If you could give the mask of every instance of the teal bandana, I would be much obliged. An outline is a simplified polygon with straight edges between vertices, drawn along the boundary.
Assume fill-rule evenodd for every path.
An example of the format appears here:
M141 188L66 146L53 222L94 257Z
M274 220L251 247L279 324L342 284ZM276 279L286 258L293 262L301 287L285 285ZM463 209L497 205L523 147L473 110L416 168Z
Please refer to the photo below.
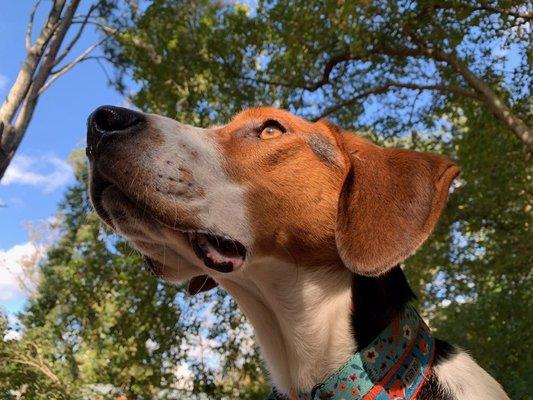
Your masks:
M429 374L434 354L434 342L428 327L413 307L408 305L403 312L390 323L372 343L352 356L338 371L321 384L315 386L310 393L301 392L288 395L279 393L275 388L267 400L350 400L403 400L414 399L425 382Z

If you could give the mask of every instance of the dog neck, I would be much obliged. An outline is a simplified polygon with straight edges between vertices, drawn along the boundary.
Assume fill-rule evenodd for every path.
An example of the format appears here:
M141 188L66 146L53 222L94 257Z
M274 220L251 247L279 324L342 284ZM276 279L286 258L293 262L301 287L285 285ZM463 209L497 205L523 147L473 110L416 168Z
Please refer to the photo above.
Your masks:
M355 276L345 268L335 267L307 268L268 260L254 265L241 274L219 280L221 284L233 296L253 326L263 355L268 365L273 385L281 392L292 393L311 390L314 385L323 381L336 371L360 348L377 336L408 300L409 296L399 295L404 290L388 291L391 285L399 277L405 281L402 271L398 268L381 278L364 278ZM405 297L403 304L393 302Z

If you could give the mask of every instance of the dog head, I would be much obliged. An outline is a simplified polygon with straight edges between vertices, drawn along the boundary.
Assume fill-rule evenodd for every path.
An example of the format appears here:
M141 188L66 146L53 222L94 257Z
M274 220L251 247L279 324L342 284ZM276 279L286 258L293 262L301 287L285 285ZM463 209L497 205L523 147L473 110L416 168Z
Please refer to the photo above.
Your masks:
M103 106L93 112L88 121L87 153L90 161L90 193L93 204L102 219L115 230L129 239L134 247L147 256L156 272L168 280L178 282L205 275L244 273L262 259L273 258L310 267L327 266L344 266L359 274L379 275L408 257L426 240L436 223L445 203L449 186L460 170L445 157L406 150L381 148L354 134L345 132L327 121L310 122L285 111L273 108L253 108L241 112L227 125L206 129L185 125L158 115L140 113L116 107Z

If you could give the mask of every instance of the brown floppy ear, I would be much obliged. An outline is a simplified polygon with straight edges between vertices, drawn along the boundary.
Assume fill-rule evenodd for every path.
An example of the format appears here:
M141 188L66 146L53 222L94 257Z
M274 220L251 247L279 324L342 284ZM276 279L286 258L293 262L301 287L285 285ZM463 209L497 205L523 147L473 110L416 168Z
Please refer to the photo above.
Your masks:
M444 156L399 149L385 149L375 145L353 134L343 133L341 137L341 144L344 148L349 168L340 194L336 227L336 244L343 263L350 269L359 274L375 276L383 273L408 257L424 242L433 230L444 207L450 185L459 172L459 168Z

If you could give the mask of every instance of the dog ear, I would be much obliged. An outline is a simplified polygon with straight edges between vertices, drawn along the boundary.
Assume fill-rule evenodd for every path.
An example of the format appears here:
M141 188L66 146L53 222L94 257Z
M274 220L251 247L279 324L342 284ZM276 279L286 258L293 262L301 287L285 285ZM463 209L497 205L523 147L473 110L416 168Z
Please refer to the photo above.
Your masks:
M336 244L343 263L351 270L359 274L374 276L382 274L408 257L424 242L433 230L444 207L450 185L459 172L459 168L444 156L399 149L384 149L351 133L341 133L339 142L344 149L349 167L339 199L336 227Z

